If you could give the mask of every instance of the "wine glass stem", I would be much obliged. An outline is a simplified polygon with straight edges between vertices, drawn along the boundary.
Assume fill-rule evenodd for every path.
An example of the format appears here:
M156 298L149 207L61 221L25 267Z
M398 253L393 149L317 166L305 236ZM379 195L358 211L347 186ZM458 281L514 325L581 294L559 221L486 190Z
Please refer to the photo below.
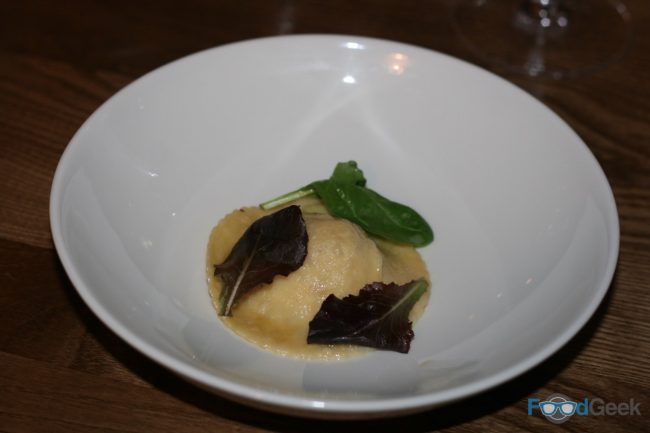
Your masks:
M453 14L457 30L476 55L497 69L522 72L528 75L557 79L597 71L617 60L622 56L631 39L630 15L621 0L459 0Z
M519 26L531 33L536 33L539 31L547 31L558 32L565 28L568 24L568 16L562 5L562 0L523 0L517 14L516 21Z
M534 3L537 3L540 10L545 11L548 17L553 17L557 16L559 10L559 6L560 0L530 0Z

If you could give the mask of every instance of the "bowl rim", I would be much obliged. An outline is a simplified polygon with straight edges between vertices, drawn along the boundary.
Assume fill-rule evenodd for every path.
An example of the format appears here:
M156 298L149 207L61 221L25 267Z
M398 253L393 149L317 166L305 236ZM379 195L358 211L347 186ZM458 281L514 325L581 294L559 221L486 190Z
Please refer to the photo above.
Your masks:
M49 212L53 243L63 266L74 287L85 303L102 322L132 347L155 362L196 384L218 394L237 401L274 411L318 418L340 417L353 418L382 417L423 410L456 401L482 392L511 380L536 366L548 358L571 340L593 315L605 296L612 281L619 254L620 228L614 194L605 174L593 153L573 129L548 107L517 86L491 72L458 58L427 48L392 40L344 34L297 34L247 39L210 48L182 57L161 66L141 76L119 90L99 106L85 121L69 141L58 163L51 186ZM607 210L609 247L607 264L604 274L593 296L569 326L550 343L508 368L475 381L451 389L404 397L366 400L318 399L313 397L285 394L241 384L200 370L163 352L134 333L99 302L74 266L65 242L61 224L62 199L65 188L66 173L79 147L83 145L80 138L86 129L110 102L139 82L161 71L189 61L198 56L215 55L221 50L239 45L264 44L283 39L296 39L338 42L353 40L367 44L399 46L426 55L440 56L498 80L515 89L559 119L577 139L572 144L581 145L591 166L603 183L603 193L608 205Z

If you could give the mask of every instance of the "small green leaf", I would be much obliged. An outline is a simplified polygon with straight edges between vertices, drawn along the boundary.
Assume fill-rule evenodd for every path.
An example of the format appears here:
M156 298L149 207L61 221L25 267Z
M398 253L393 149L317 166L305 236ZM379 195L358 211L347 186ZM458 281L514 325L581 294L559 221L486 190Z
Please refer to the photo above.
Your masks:
M367 232L395 242L410 244L419 247L427 245L433 241L434 236L432 230L425 220L413 209L402 204L391 201L370 189L351 184L343 184L331 181L320 181L312 183L312 186L329 211L335 216L349 220L359 225Z
M317 181L301 188L261 204L261 208L267 210L290 202L299 198L315 194L322 200L330 213L337 217L347 219L359 225L367 232L395 242L409 244L419 247L424 246L432 242L434 237L432 229L422 217L413 209L405 205L392 201L365 187L366 181L364 174L355 161L338 163L329 179Z
M362 170L358 168L356 161L349 161L347 162L341 162L337 164L329 180L341 183L352 184L357 185L362 187L366 185L366 180Z

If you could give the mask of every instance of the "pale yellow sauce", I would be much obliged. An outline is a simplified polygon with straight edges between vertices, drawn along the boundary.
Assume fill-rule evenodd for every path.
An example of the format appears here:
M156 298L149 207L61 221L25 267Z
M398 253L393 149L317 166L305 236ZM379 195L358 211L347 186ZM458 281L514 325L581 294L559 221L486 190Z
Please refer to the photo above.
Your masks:
M317 199L310 198L297 201L293 203L301 206L308 233L308 253L304 263L301 267L287 276L276 276L271 284L255 288L240 298L232 311L232 316L221 318L226 325L243 338L259 346L285 356L306 359L339 359L370 350L362 347L347 345L307 345L308 324L320 308L322 301L331 293L341 298L351 294L356 295L364 285L378 281L404 283L420 278L430 279L427 270L418 252L412 247L368 237L363 230L351 222L330 216ZM236 243L250 225L261 217L278 210L264 211L256 207L249 207L236 210L224 217L211 232L207 254L207 271L209 288L214 306L217 310L222 281L213 276L215 264L223 263ZM421 315L428 301L429 290L411 310L410 318L413 322Z

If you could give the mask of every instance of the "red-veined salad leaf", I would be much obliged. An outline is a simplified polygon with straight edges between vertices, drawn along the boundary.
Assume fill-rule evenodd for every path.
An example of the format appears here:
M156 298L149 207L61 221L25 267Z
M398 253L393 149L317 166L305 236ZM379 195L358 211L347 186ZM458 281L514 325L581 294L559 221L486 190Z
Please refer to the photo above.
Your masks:
M420 279L403 285L374 282L363 287L357 295L349 295L341 300L332 294L324 300L319 311L309 324L308 344L352 344L407 353L414 335L408 316L413 306L426 291L428 284L426 280Z
M230 316L234 305L241 296L258 285L271 283L276 275L286 276L302 266L307 254L308 235L300 207L292 205L257 220L249 227L235 245L224 263L215 266L214 275L222 280L223 286L220 295L219 315Z

